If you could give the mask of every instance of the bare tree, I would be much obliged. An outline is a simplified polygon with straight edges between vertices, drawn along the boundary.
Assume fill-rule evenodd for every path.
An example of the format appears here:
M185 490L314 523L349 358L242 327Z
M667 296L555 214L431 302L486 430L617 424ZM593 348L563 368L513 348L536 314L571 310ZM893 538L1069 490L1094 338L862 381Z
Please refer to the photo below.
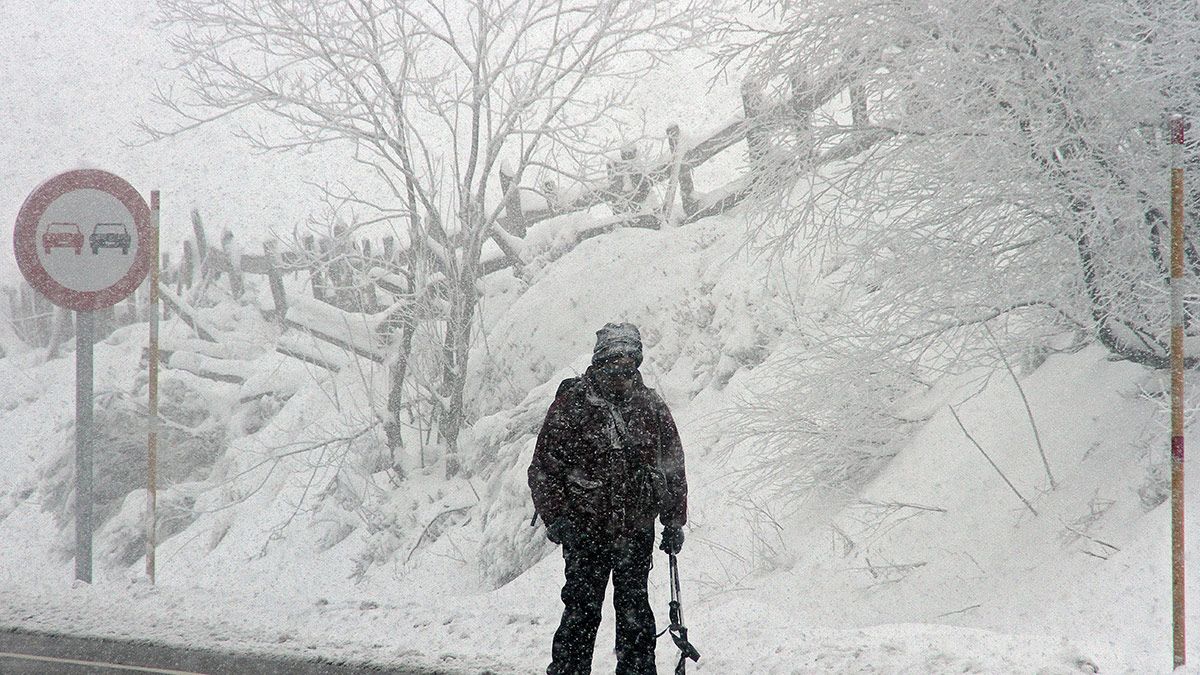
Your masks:
M415 288L433 288L444 301L440 383L434 411L447 448L447 474L458 471L457 439L464 422L463 394L485 242L492 240L507 257L519 258L521 241L499 227L506 195L498 194L491 178L504 162L514 191L526 170L546 168L541 158L595 152L588 135L598 124L610 124L622 98L611 87L640 76L666 54L695 37L698 7L641 0L466 0L462 2L380 0L162 0L161 4L173 47L182 58L179 83L161 90L160 100L183 120L171 128L147 127L152 138L167 137L236 113L265 124L243 126L245 136L260 149L304 150L322 144L337 144L377 178L381 191L334 182L330 194L371 214L358 223L386 222L395 225L411 260L429 261L411 268Z

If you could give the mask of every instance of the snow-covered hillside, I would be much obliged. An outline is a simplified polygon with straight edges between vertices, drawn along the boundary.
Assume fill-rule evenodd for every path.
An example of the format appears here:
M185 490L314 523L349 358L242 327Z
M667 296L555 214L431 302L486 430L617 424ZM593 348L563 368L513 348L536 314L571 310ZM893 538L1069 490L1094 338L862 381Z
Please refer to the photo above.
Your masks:
M498 293L479 378L504 384L470 434L474 477L446 485L431 471L388 485L386 471L357 470L364 485L334 495L303 494L314 487L335 491L334 466L314 451L282 460L269 477L253 464L296 444L354 427L361 375L323 381L268 350L248 361L290 397L261 409L239 402L239 386L208 383L169 369L163 379L191 392L197 423L228 444L219 457L164 460L178 468L162 502L190 511L159 549L158 586L146 586L136 544L143 495L136 487L110 508L97 540L97 584L73 588L70 521L63 492L71 446L72 361L33 351L0 360L6 386L0 428L5 444L0 561L6 583L3 623L269 650L310 650L393 662L409 658L472 672L484 666L532 673L542 666L557 617L562 558L527 521L531 511L523 478L536 430L558 380L585 366L595 324L618 317L639 322L647 339L646 375L676 409L688 454L693 510L682 563L691 636L705 654L696 672L1088 672L1157 672L1169 663L1167 517L1155 471L1162 456L1161 383L1155 373L1107 358L1096 346L1053 356L1021 377L1057 487L1049 489L1025 409L1008 372L993 373L981 392L959 406L957 397L978 381L937 391L939 399L913 403L938 410L868 485L854 495L810 501L800 509L731 485L736 460L719 451L728 432L710 421L757 377L771 374L772 357L746 358L748 344L770 350L785 322L759 264L736 252L742 221L730 217L668 231L630 231L592 241L552 265L528 289ZM116 401L144 392L144 376L124 366L140 354L146 331L131 326L97 346L97 387ZM245 337L262 319L231 301L206 310L212 324ZM1029 510L966 437L944 405L952 401L964 425L1038 513ZM666 565L653 572L653 598L663 619ZM612 668L612 654L599 648L596 669ZM464 514L432 528L439 514L461 508ZM665 670L674 650L662 643L659 664ZM374 502L346 503L347 496L367 494ZM170 321L165 336L188 330ZM530 570L516 563L543 556ZM354 442L379 445L377 434Z

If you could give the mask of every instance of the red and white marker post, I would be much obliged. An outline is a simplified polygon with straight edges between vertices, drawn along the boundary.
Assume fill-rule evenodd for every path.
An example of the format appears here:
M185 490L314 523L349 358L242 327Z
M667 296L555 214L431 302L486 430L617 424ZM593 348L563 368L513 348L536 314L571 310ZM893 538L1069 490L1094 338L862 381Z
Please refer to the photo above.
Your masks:
M94 312L116 304L135 291L148 274L152 245L149 210L140 194L126 181L106 171L87 169L64 172L40 184L26 199L19 212L12 237L18 267L30 285L56 305L76 311L76 537L75 578L88 583L92 581L93 430L93 376Z
M1184 518L1184 348L1183 313L1184 237L1183 147L1186 125L1182 115L1173 115L1169 122L1171 154L1171 266L1170 275L1171 331L1171 417L1172 586L1173 652L1174 667L1178 668L1186 663L1185 626Z

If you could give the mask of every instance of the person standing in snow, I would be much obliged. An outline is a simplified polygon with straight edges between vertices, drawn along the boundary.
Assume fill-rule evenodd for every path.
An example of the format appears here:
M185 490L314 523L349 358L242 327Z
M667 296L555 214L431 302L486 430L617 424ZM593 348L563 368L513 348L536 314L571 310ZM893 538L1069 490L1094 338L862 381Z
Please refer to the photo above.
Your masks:
M608 323L598 331L591 365L581 377L563 380L542 426L527 477L536 510L546 524L548 539L562 545L566 580L560 595L565 608L553 641L549 675L590 674L593 651L609 576L614 580L617 674L655 674L655 618L649 604L647 584L652 562L655 517L664 525L661 549L674 555L682 548L687 509L684 457L678 431L666 403L641 379L642 345L639 330L630 323Z

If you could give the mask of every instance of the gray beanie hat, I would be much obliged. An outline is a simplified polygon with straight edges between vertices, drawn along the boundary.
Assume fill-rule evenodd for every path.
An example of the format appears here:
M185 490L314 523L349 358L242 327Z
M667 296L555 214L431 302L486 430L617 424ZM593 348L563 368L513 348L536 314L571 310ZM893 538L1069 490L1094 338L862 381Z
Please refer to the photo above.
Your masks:
M597 338L592 357L592 363L597 364L613 356L620 355L627 355L632 356L639 367L642 362L642 344L639 329L631 323L614 323L610 322L596 332Z

